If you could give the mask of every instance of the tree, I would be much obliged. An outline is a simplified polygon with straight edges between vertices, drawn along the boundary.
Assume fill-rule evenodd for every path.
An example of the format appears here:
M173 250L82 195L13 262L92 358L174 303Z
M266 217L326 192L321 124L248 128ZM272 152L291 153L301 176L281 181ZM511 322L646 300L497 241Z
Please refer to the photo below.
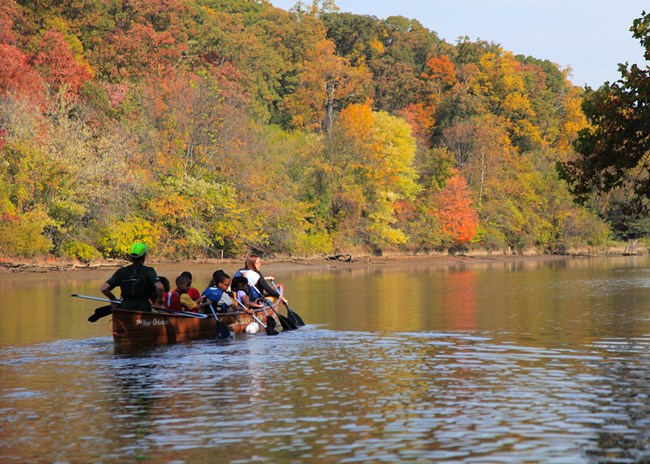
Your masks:
M299 83L295 93L286 98L285 106L293 116L293 124L297 127L317 130L329 133L332 127L335 111L341 109L347 104L362 101L369 96L369 88L370 76L365 68L355 68L350 66L347 59L336 56L334 42L326 39L317 44L307 55L304 63L299 71Z
M320 202L322 214L328 219L328 230L339 245L352 243L356 240L378 253L387 246L405 243L407 237L397 222L398 210L403 202L412 201L419 189L416 182L417 174L413 166L416 145L408 122L384 112L372 112L369 103L363 104L352 104L342 111L322 151L314 161L310 188L316 201Z
M61 92L77 94L82 84L91 77L88 67L78 63L68 45L62 33L56 29L52 29L46 33L41 42L41 51L34 57L34 65L41 73L45 78L46 82L51 86L53 93Z
M463 245L471 241L476 235L478 224L478 215L476 211L472 206L471 192L469 191L467 183L461 175L457 174L451 178L439 193L438 198L438 208L436 212L443 230L447 235L450 241L450 245L455 247Z
M650 69L632 65L618 65L622 78L612 83L606 82L597 91L587 87L583 107L590 126L580 131L575 146L578 156L563 165L573 193L584 203L590 201L603 213L607 210L610 196L613 192L619 191L627 201L626 214L648 212L650 204L650 92ZM644 58L650 61L650 12L635 20L631 29L634 37L639 40L645 49Z

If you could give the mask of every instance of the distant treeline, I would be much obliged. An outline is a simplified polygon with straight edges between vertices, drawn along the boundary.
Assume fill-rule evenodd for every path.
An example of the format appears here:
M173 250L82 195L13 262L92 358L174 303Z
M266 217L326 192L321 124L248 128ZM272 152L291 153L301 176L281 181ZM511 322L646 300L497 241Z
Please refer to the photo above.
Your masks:
M176 258L238 255L252 248L266 253L300 256L361 250L376 253L399 251L407 253L475 248L495 250L559 252L577 246L600 246L608 240L610 229L594 212L575 204L556 166L572 157L572 144L587 122L580 108L583 90L569 82L568 71L546 60L516 55L493 43L462 38L450 45L415 20L402 17L379 18L338 12L333 2L321 1L284 11L263 0L113 0L84 2L77 0L5 0L0 7L0 256L26 257L50 254L88 260L124 256L133 241L145 241L157 256Z

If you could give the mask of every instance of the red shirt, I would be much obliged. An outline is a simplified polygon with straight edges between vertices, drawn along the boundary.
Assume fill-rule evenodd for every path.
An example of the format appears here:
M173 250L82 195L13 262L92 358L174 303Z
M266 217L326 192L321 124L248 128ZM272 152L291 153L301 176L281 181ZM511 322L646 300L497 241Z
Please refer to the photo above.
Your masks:
M188 290L187 294L194 300L198 300L201 296L199 290L193 287L190 287Z
M178 311L182 310L182 308L180 300L180 296L176 290L168 293L165 298L165 306L170 309Z

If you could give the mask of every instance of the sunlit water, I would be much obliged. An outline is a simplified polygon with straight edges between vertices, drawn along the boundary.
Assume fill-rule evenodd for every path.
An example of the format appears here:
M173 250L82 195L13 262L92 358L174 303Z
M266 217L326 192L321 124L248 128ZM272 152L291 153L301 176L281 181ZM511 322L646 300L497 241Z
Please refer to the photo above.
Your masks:
M116 354L104 320L92 325L84 320L97 304L69 299L70 292L97 295L97 287L106 276L2 279L0 291L15 304L0 310L0 462L274 462L472 462L650 462L650 261L645 257L628 258L434 267L386 267L339 272L294 272L283 275L292 307L309 323L305 328L276 336L246 335L224 342L212 340L149 348L129 354ZM22 305L24 298L39 303L31 308ZM210 274L207 268L197 273L201 280Z

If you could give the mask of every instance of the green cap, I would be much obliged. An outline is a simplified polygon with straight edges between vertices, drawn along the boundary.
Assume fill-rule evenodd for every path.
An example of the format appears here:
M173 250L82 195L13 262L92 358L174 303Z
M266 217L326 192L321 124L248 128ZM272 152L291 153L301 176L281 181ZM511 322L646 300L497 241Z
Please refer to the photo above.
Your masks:
M133 244L130 250L130 256L133 258L139 258L143 256L147 253L147 248L145 244L141 243L136 243L134 244Z

